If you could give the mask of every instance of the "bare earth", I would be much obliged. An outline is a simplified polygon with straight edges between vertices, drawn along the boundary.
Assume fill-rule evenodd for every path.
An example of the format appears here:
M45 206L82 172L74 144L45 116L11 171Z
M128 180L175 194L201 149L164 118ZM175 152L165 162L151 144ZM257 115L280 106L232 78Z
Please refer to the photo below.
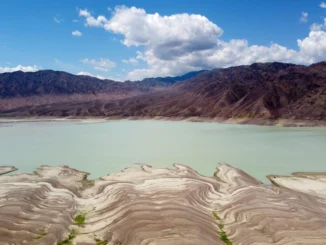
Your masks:
M126 169L119 173L107 175L95 181L87 180L87 173L72 169L67 166L56 167L42 166L32 174L0 175L0 244L61 244L134 245L199 244L203 245L222 244L325 244L326 236L326 173L296 173L292 176L268 176L273 185L264 184L245 173L226 164L221 164L212 177L202 176L188 166L176 165L171 169L158 169L143 165L138 169ZM0 170L8 171L7 167L0 167ZM86 219L78 219L78 215Z
M8 166L0 166L0 175L1 175L12 172L18 170L14 167Z

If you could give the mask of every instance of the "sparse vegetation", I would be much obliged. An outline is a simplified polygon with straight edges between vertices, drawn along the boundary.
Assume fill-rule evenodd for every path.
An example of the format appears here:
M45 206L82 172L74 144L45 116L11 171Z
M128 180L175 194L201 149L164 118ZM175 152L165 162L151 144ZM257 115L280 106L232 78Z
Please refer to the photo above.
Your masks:
M86 217L85 214L78 214L78 215L74 217L74 219L75 223L79 226L83 226L85 222Z
M83 185L82 190L85 190L94 186L95 182L95 180L88 180L86 176L85 179L81 181L82 185Z
M221 220L221 218L219 217L215 211L212 212L214 219L219 220Z
M212 213L215 220L217 221L219 230L218 229L218 234L221 240L227 245L232 245L232 243L229 239L227 234L224 230L224 226L223 221L217 214L214 210Z
M40 233L37 237L34 238L34 240L39 240L43 238L48 234L45 228L41 228L39 229Z
M232 245L232 243L229 239L225 231L224 230L220 230L222 231L219 231L219 235L221 240L227 245Z
M95 241L97 245L107 245L108 241L109 240L103 240L96 238L94 238Z
M76 236L77 232L75 230L71 230L67 238L63 240L62 241L57 243L57 245L72 245L72 241Z

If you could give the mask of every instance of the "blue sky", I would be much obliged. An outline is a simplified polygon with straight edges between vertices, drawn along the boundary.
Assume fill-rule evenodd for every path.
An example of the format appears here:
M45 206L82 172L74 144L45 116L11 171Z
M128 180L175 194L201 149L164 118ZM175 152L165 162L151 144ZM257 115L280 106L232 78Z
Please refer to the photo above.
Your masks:
M24 71L42 69L62 70L75 74L86 74L119 80L135 80L151 76L179 75L192 70L247 64L254 62L279 61L308 64L326 59L326 6L321 1L307 0L287 1L275 0L271 1L249 0L210 0L120 1L97 1L83 0L79 1L9 0L1 0L0 5L0 72L11 71L19 69Z

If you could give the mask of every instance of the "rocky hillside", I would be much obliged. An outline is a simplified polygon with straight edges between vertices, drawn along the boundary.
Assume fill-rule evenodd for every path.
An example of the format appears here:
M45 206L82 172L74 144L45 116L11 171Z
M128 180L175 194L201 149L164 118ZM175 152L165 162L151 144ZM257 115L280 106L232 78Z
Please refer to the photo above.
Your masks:
M10 73L4 73L0 74L0 109L12 109L28 105L33 106L63 102L89 101L96 100L104 100L119 99L151 92L168 87L178 82L196 75L204 71L191 72L182 76L172 77L166 77L148 78L141 81L131 82L132 81L121 82L117 82L110 80L102 80L94 77L79 75L75 75L60 71L44 70L36 72L23 72L19 71Z
M63 101L56 103L46 103L30 106L15 106L15 108L8 106L0 112L1 116L5 117L26 116L55 116L59 117L66 116L82 117L89 116L101 116L105 117L116 116L163 116L167 117L254 118L276 119L283 118L311 120L326 120L326 61L308 66L279 63L273 63L256 63L249 66L241 66L194 73L189 77L183 79L157 78L134 82L117 83L112 81L104 80L90 88L81 80L71 80L67 79L63 81L67 88L76 88L86 94L93 93L103 94L102 96L89 98L85 96L78 100L72 101ZM24 81L11 81L11 86L18 91L25 86ZM61 95L71 93L72 90L62 91L56 87L55 91ZM4 98L4 90L0 89L2 98ZM44 88L41 92L51 91ZM0 77L0 84L3 83ZM25 81L30 81L27 77Z

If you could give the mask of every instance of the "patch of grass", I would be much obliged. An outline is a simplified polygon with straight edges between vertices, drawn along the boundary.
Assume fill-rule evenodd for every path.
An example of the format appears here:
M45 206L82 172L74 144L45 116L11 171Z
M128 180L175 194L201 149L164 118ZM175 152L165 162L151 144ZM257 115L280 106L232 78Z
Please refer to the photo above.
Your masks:
M57 245L72 245L72 240L76 237L77 233L75 230L71 230L67 238L63 240L62 241L57 243Z
M74 217L74 219L75 223L79 226L83 226L85 222L86 217L85 216L87 215L83 214L78 214L78 215Z
M224 230L220 230L222 231L219 231L219 235L221 240L227 245L232 245L232 243L229 239L225 231Z
M82 180L82 190L85 190L94 186L95 182L95 180L89 180L85 178L86 179Z
M107 245L108 241L109 240L103 240L95 238L94 239L97 245Z
M212 213L212 214L215 220L221 220L221 219L214 210Z
M223 221L217 214L214 210L212 213L215 220L217 221L219 230L218 229L218 234L221 240L227 245L232 245L232 243L229 239L227 234L224 230L224 226Z

